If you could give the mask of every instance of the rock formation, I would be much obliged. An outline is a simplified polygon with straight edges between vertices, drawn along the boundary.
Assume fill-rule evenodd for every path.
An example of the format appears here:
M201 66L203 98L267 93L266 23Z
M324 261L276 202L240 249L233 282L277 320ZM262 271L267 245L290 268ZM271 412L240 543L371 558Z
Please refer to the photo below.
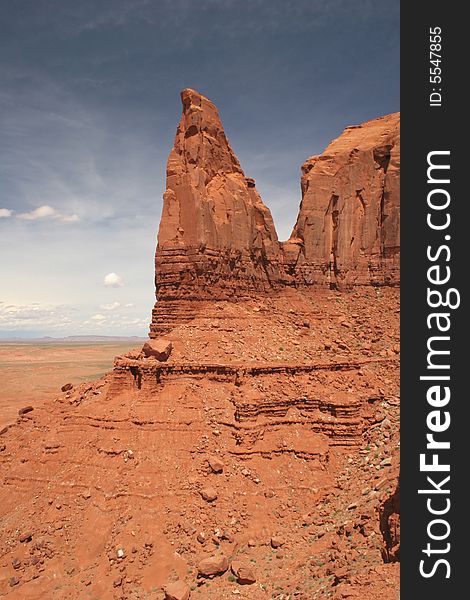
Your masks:
M328 286L394 282L398 221L396 115L348 131L331 145L326 158L310 159L303 178L303 202L293 238L279 245L268 209L262 203L251 180L245 178L224 134L214 105L195 91L183 91L183 115L168 165L168 182L156 255L157 304L153 314L151 340L115 360L113 371L97 381L65 386L54 400L20 410L16 422L0 430L0 594L15 600L27 598L182 599L224 600L238 593L254 600L287 598L396 600L399 587L399 497L397 488L399 455L399 289L364 285L345 294ZM334 248L333 269L327 261L330 245ZM337 195L335 207L326 200Z
M299 215L290 240L284 244L290 270L298 285L307 285L329 283L340 288L350 287L358 284L395 284L399 282L399 175L400 161L399 114L395 113L360 125L346 128L342 135L331 143L322 155L309 158L302 167L302 199Z
M241 298L268 291L281 279L280 262L280 248L271 213L263 203L256 189L254 180L245 176L238 160L228 142L216 108L212 102L194 90L186 89L181 94L183 109L174 144L167 163L167 188L165 193L156 254L156 296L161 305L155 307L152 329L152 335L164 323L181 302L189 298L192 302Z
M399 279L399 118L397 113L349 128L328 146L324 154L309 158L302 167L302 198L299 217L288 242L279 243L271 214L260 198L253 179L245 176L226 136L216 108L210 100L192 89L185 89L181 94L183 109L174 144L167 163L167 181L155 259L156 304L153 312L150 336L154 337L171 329L174 324L189 319L208 301L245 299L278 292L287 286L301 287L320 286L347 288L359 284L397 284Z

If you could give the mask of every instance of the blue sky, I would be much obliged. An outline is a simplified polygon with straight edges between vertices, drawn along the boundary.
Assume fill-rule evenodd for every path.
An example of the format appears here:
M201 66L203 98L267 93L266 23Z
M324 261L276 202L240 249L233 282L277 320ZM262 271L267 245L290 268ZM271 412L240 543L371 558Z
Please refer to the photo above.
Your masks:
M399 110L399 1L355 0L91 0L2 0L0 12L0 336L68 335L72 334L145 335L154 299L153 256L165 182L165 166L181 111L179 91L192 86L213 100L219 108L225 130L247 176L255 177L262 198L272 211L280 239L289 237L300 203L300 166L308 156L320 152L345 126Z

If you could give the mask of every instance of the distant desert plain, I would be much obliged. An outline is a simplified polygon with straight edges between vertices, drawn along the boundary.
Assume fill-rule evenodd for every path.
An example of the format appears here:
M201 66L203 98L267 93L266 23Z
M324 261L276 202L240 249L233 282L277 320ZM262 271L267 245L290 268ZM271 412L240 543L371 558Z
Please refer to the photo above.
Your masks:
M132 338L128 340L121 339L110 341L76 341L62 340L52 341L38 340L12 341L0 340L0 378L1 382L0 401L0 429L13 422L18 415L18 410L28 405L34 406L60 393L60 388L67 383L77 384L96 379L112 369L114 357L142 344L140 340Z

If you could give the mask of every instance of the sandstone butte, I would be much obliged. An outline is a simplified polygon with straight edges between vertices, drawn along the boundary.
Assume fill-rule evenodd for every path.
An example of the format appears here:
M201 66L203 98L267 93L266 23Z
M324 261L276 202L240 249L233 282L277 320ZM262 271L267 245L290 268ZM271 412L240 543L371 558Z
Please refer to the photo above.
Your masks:
M197 598L219 600L235 596L257 600L269 598L394 600L398 598L400 531L399 508L399 267L399 117L396 113L348 129L319 156L308 158L302 169L302 201L291 239L279 243L271 215L231 149L214 104L189 88L182 92L183 112L168 163L167 184L156 252L156 301L148 345L115 359L114 370L99 380L65 388L56 398L21 411L16 422L0 431L0 594L13 599L82 599Z
M151 335L155 336L174 322L199 310L206 300L235 300L278 292L286 287L330 286L345 290L355 285L392 285L399 284L399 117L397 113L346 129L342 135L331 143L322 155L310 157L302 167L302 200L297 221L289 241L279 242L271 214L258 193L253 179L245 175L228 141L216 108L212 102L194 90L186 89L182 92L183 111L167 166L167 181L155 260L157 302L153 314Z

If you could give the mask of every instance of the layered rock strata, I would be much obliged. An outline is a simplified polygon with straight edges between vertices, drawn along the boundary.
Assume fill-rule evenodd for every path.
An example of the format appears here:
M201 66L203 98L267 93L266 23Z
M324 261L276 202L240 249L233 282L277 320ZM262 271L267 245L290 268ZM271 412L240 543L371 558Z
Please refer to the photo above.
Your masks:
M175 324L190 320L208 301L244 299L278 292L287 286L302 287L327 286L345 289L360 284L386 285L399 283L399 118L397 113L349 128L320 155L309 158L302 167L302 199L299 215L291 237L287 242L279 243L270 211L263 203L252 178L246 177L226 137L217 109L211 101L192 89L185 89L181 94L183 109L174 144L167 163L167 181L155 259L156 304L152 315L151 338L170 330Z
M397 369L390 361L346 366L322 380L297 372L276 370L262 376L250 369L238 386L229 372L204 375L195 368L191 376L181 374L172 355L167 364L126 357L117 360L114 373L97 382L83 384L61 394L55 401L20 416L16 423L0 434L0 534L0 594L19 600L26 598L143 598L152 594L160 597L177 578L191 588L191 598L198 596L200 568L215 556L225 555L235 571L238 562L251 564L262 587L251 588L249 598L279 597L278 588L298 590L304 596L328 600L339 587L353 583L358 598L394 600L399 567L391 559L397 543L396 501L390 504L397 471L387 458L398 446L396 401L379 390ZM203 587L202 598L223 599L233 597L234 582L216 575L209 588ZM276 549L274 575L271 548ZM159 384L155 373L158 367L162 372ZM366 379L362 388L356 381Z
M131 395L137 393L144 398L159 397L166 388L182 381L197 383L203 381L219 390L220 396L218 425L225 428L231 439L228 451L235 455L246 456L253 454L269 457L279 452L288 453L308 459L321 457L325 461L330 446L355 446L359 443L363 430L370 425L370 407L374 406L374 420L380 412L374 404L380 403L381 394L370 378L367 389L357 393L348 392L354 382L354 374L370 362L353 360L335 363L318 363L303 365L280 365L276 364L259 366L224 364L170 364L166 365L144 358L117 357L109 394L111 398L124 394ZM337 382L338 372L342 373L345 384L339 389ZM387 366L395 360L381 359Z

